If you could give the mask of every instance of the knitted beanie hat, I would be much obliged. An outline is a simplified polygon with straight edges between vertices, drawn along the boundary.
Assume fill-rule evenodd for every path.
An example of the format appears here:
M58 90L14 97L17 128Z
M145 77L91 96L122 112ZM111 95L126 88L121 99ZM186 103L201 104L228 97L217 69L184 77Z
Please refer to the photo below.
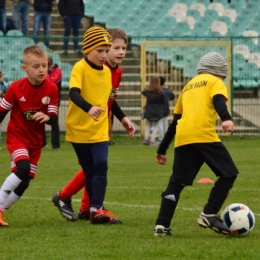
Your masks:
M83 46L82 48L84 53L87 54L92 50L102 45L111 45L112 43L112 39L110 35L104 28L96 26L92 27L91 27L85 32L83 42Z
M224 79L227 75L227 64L223 56L220 54L216 52L210 52L202 57L199 62L197 66L197 73L207 72L214 75L223 77Z

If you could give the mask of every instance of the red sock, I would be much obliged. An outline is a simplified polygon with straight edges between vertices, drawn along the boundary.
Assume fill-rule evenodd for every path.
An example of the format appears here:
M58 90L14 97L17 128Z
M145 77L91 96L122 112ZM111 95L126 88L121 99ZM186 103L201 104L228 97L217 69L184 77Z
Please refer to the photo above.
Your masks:
M59 196L60 198L65 199L71 199L71 197L80 191L85 185L85 176L83 171L81 168L75 175L64 188L60 191Z
M90 201L87 191L85 186L82 197L80 210L81 212L85 212L89 210L90 206Z

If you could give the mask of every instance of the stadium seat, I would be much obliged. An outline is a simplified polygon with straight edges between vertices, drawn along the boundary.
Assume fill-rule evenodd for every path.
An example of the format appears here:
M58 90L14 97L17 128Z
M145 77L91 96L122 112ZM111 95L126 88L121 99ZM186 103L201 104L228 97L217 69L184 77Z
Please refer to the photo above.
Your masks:
M105 2L100 5L99 6L95 11L94 14L94 18L95 22L101 23L105 23L107 19L107 18L113 11L115 9L116 3L112 1L108 1L110 2Z
M225 16L229 17L232 22L235 22L237 17L237 13L236 10L232 9L224 9L223 14L222 16L225 17Z
M194 0L193 3L197 3L202 4L206 7L204 8L208 8L208 7L210 3L210 1L208 0Z
M235 3L235 0L232 0L231 3L228 4L226 8L227 9L232 9L236 10L237 14L240 14L241 12L244 8L245 4L245 0L242 0L243 3L237 4L239 3Z
M245 32L244 30L243 36L245 37L249 37L251 38L253 43L256 45L258 44L259 40L258 35L259 37L259 33L257 31L253 30L246 30Z
M259 22L257 21L251 21L248 25L248 30L253 30L258 32L258 35L260 33L260 29Z
M225 36L228 30L228 28L225 22L220 21L216 21L212 23L211 27L211 31L215 31L219 32L221 36Z
M0 33L0 37L4 36L3 32L1 30Z
M242 54L245 60L248 60L250 53L250 47L249 49L248 45L244 44L238 44L234 46L233 49L233 53L238 53Z
M112 14L107 17L105 22L107 30L109 28L117 28L119 23L121 22L122 18L119 16Z
M155 24L154 30L158 31L158 32L160 36L160 32L169 31L174 28L177 22L175 18L176 17L170 16L165 16Z
M183 76L186 78L192 78L197 75L197 63L195 62L189 63L191 62L187 62L187 64L186 62L183 68Z
M6 36L23 36L23 35L22 31L15 29L11 29L13 30L9 30L6 34Z
M232 56L233 70L242 70L244 67L246 61L245 60L242 54L238 53L233 53Z
M232 22L230 18L226 16L221 16L217 18L217 21L221 21L226 23L227 26L229 29L232 24Z
M224 11L224 7L221 3L215 2L214 2L210 4L208 8L208 9L212 10L216 10L218 14L218 16L222 16Z
M250 53L248 58L248 62L251 63L253 63L257 65L258 69L260 69L260 52L256 53L258 52L252 52L254 53Z
M88 1L84 3L84 15L87 17L94 17L95 12L97 8L98 8L101 3L98 2L100 1Z
M238 73L237 79L239 86L241 86L245 88L255 88L259 87L258 78L258 69L256 66L257 70L245 68Z
M194 17L195 20L198 20L201 16L199 11L194 9L188 9L186 15L186 16L190 16Z
M191 31L192 29L193 31L196 22L195 18L192 16L186 16L184 20L182 21L185 22L189 25Z
M184 20L186 16L186 14L183 14L183 13L176 10L169 10L168 12L168 16L171 16L175 18L177 22L180 22Z
M236 22L233 22L230 27L230 31L231 31L233 36L242 36L244 31L245 31L247 27L247 23L245 21L238 19L237 18Z
M118 28L122 29L123 30L124 30L128 37L131 37L134 30L136 26L136 21L135 17L131 16L133 15L128 15L125 20L121 21L118 25Z
M188 8L186 4L184 3L175 3L169 11L168 13L170 16L169 12L174 11L180 12L183 16L185 16L187 12Z
M193 3L190 7L191 10L198 10L201 16L204 16L204 14L206 10L206 8L204 4L200 3Z

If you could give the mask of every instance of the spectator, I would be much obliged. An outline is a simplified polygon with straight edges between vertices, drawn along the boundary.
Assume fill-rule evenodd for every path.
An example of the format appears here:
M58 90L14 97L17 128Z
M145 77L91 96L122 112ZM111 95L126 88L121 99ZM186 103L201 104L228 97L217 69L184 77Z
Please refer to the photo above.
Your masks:
M1 103L3 98L6 92L7 88L4 84L3 79L2 80L3 75L1 71L0 74L0 105ZM1 123L0 126L0 151L2 148L2 134Z
M166 97L166 101L163 106L163 117L159 122L159 141L163 141L162 140L168 128L168 116L170 111L169 106L169 102L170 100L174 100L175 96L173 92L165 85L165 78L161 76L160 77L160 84L164 91L165 97Z
M60 97L61 89L62 75L62 71L60 67L57 64L53 63L53 60L51 56L49 54L48 56L48 78L57 85L59 93L58 105L60 105ZM52 149L56 151L59 151L60 149L60 132L58 120L57 120L55 124L51 125L51 139Z
M43 24L44 36L44 43L49 49L49 38L50 32L51 18L52 6L52 2L55 0L34 0L34 5L33 3L34 11L34 21L33 32L34 40L37 45L38 41L38 36L41 24L42 23Z
M29 8L29 0L13 0L12 3L12 19L16 29L20 30L20 19L21 17L21 22L22 32L24 36L27 36L28 34L28 26Z
M0 29L3 33L4 35L6 31L6 6L5 8L6 4L6 1L4 0L0 0Z
M146 126L145 134L145 138L143 142L143 144L148 145L157 145L155 138L158 131L158 127L160 119L163 117L163 105L166 101L166 99L163 90L160 85L160 78L158 77L152 77L148 86L148 87L141 92L146 98L146 105L145 107L146 109L144 118L147 119ZM149 142L149 138L150 134L152 128L152 132L151 139Z
M79 44L79 30L81 22L81 20L84 14L84 5L83 0L59 0L58 5L58 9L60 14L63 18L65 31L64 32L64 54L68 54L69 41L69 37L71 29L73 30L73 35L74 51L79 54L83 53L80 51Z

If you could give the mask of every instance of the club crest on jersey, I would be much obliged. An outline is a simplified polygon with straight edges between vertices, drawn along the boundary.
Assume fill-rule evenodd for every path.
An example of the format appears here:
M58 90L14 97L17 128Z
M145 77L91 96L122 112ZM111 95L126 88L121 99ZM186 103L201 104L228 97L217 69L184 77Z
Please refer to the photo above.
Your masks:
M45 105L49 104L51 99L49 98L51 97L43 97L42 99L42 103Z
M33 117L36 112L39 112L34 110L33 110L30 110L23 112L23 118L28 121L34 121Z

